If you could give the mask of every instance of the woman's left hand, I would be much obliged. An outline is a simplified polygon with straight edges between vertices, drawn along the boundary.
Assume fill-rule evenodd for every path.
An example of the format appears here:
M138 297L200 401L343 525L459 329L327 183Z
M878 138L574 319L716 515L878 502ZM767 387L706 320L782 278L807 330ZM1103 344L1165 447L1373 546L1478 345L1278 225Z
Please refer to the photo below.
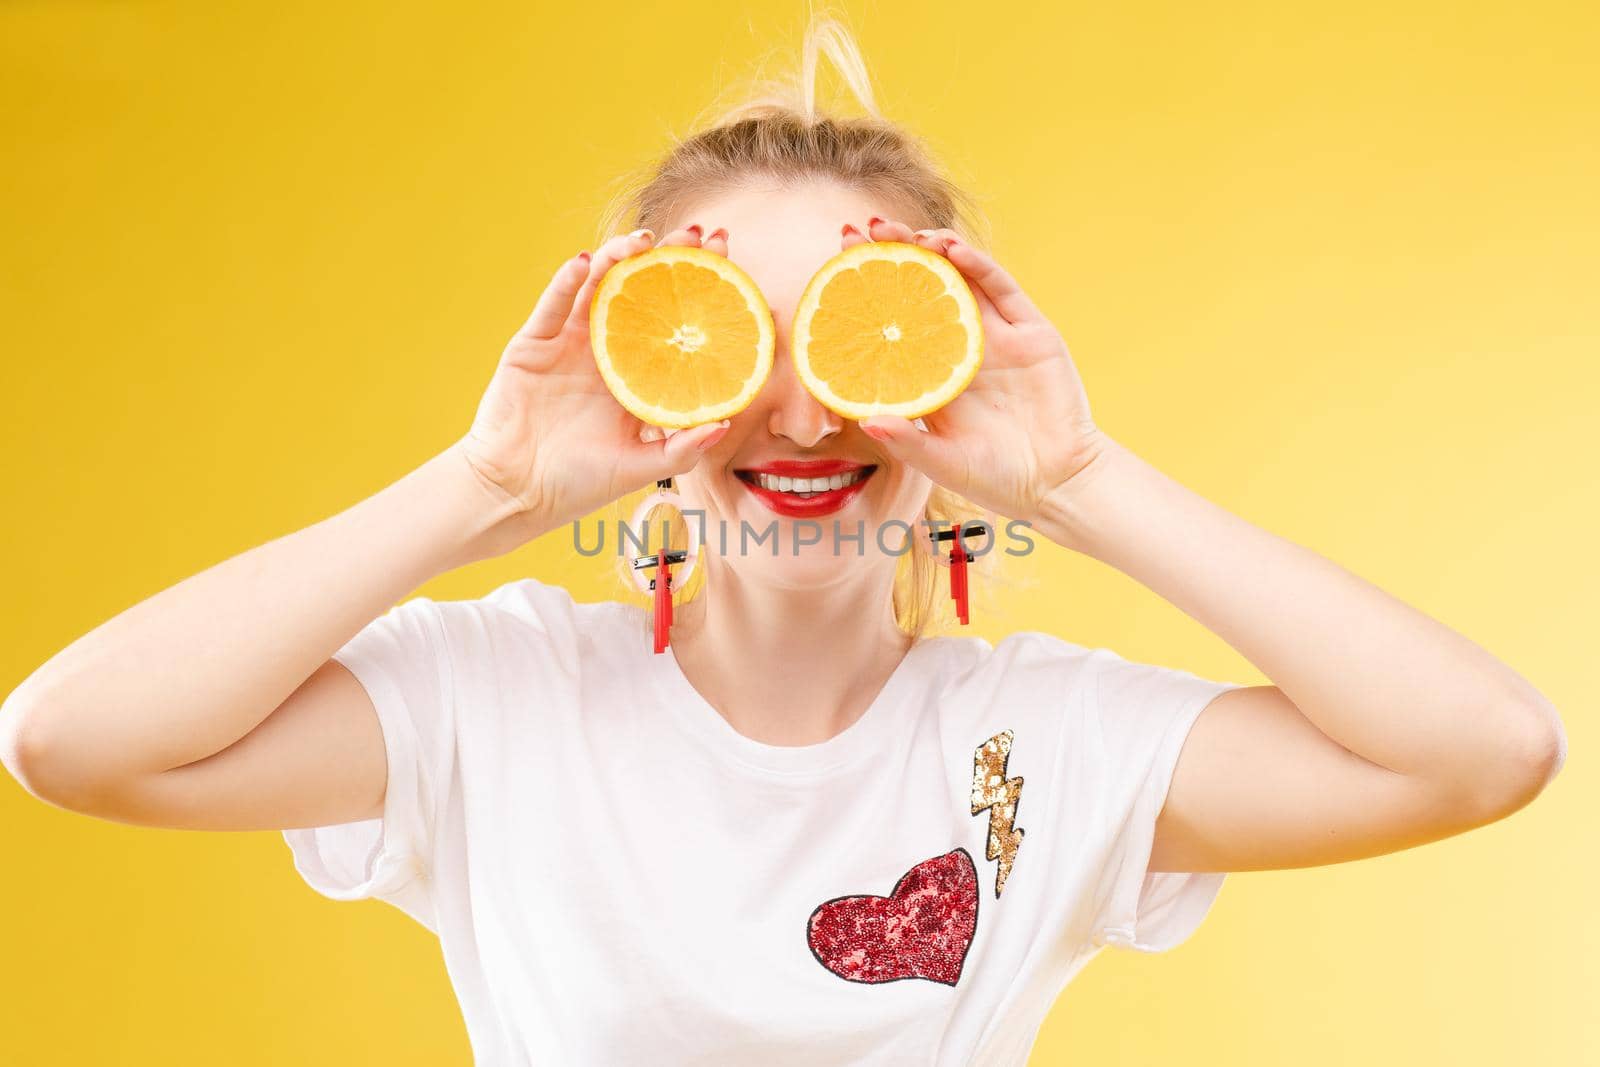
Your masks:
M1001 516L1035 522L1048 496L1061 490L1099 455L1107 442L1092 420L1087 396L1063 337L1007 273L987 254L961 241L952 229L913 231L902 222L873 218L866 235L852 227L842 240L846 249L867 239L912 243L943 256L961 272L977 300L984 332L984 356L975 378L950 403L923 417L925 432L908 419L878 415L859 421L859 426L899 460L923 472L936 483Z

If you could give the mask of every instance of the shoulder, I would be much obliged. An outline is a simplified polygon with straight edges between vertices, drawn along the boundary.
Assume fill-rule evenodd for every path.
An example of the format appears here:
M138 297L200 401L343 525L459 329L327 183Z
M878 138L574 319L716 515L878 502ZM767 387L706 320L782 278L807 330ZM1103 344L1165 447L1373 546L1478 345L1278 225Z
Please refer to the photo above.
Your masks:
M502 584L480 598L439 602L441 610L460 619L473 619L486 627L509 632L533 632L556 636L613 628L637 612L636 608L614 600L578 601L565 586L529 578L521 578Z
M1007 732L1026 741L1026 746L1039 756L1052 749L1069 721L1083 722L1089 719L1090 702L1083 697L1091 688L1096 651L1044 632L1019 630L992 644L977 636L941 636L925 638L919 654L936 674L934 685L939 731L970 762L974 744Z
M1042 695L1061 696L1090 679L1094 669L1103 657L1115 655L1107 650L1087 648L1051 634L1037 631L1019 631L1008 635L992 646L984 638L942 637L928 639L943 646L945 651L937 657L949 664L946 691L964 691L973 696L1003 692L1009 694L1032 692Z
M1185 669L1129 659L1109 647L1081 645L1049 633L1021 630L1007 636L992 647L980 638L936 638L931 640L959 642L951 646L961 666L952 673L951 684L975 688L1049 688L1059 695L1080 691L1102 700L1116 701L1165 689L1202 689L1216 684Z
M427 618L445 645L445 651L452 660L501 661L558 661L572 667L636 636L638 643L646 640L646 626L641 609L618 601L577 601L566 587L532 578L522 578L502 584L482 597L438 600L418 596L398 609Z
M1214 681L1184 669L1131 659L1108 647L1082 645L1042 631L1018 631L991 646L980 638L933 638L945 651L930 657L946 663L940 691L945 714L1004 727L1003 720L1053 726L1099 739L1126 733L1159 733L1173 717L1179 717L1238 683Z

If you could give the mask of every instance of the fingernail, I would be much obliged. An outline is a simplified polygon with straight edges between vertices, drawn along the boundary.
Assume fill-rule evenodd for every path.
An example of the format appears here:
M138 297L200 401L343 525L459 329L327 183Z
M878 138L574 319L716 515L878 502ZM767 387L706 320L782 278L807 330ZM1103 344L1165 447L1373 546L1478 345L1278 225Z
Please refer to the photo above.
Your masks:
M653 240L655 235L649 228L642 228L632 232L629 236L635 238L647 237Z
M859 428L866 434L876 440L881 441L887 440L889 436L881 427L863 425Z
M961 243L955 239L949 239L944 248L944 253L947 254Z
M699 443L696 447L700 450L705 450L717 442L725 435L730 427L729 425L722 425L721 427L704 438Z
M728 236L728 232L725 228L719 227L706 237L707 241L715 240L720 238L726 240Z
M860 233L851 223L845 223L841 230L841 236L848 236L853 233Z
M692 224L685 228L694 234L698 240L703 236L703 231L701 226L697 224Z
M585 264L589 263L591 259L591 253L588 251L582 251L576 256L577 260Z
M872 216L868 221L868 229L870 230L874 225L885 222L886 220L877 216Z

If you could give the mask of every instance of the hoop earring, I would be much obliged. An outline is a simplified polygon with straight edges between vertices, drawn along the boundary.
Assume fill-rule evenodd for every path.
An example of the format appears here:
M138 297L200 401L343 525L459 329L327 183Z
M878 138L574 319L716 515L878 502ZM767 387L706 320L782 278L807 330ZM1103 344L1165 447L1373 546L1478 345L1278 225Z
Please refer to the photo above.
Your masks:
M686 565L679 577L680 585L686 585L698 562L701 545L698 530L686 517L683 499L675 490L672 477L657 480L655 491L644 499L636 510L630 523L630 529L645 528L645 546L649 541L648 526L644 525L651 511L663 505L673 507L683 518L688 534L688 548L668 552L663 528L663 542L656 553L635 557L632 561L632 575L640 590L652 596L653 652L659 654L666 650L673 618L672 581L671 565L680 563Z
M975 557L965 548L967 540L981 534L993 536L992 528L981 520L973 520L946 530L933 530L928 533L934 548L933 557L936 564L950 569L950 596L956 603L956 614L961 625L969 625L968 574L967 563ZM937 546L944 541L954 541L949 557L941 557Z

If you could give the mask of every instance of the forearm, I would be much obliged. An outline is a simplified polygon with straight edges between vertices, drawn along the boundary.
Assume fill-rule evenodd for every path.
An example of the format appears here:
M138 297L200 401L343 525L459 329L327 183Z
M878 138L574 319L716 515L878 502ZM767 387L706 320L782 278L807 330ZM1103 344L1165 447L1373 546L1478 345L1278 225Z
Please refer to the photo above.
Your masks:
M45 663L8 699L3 729L13 734L11 747L29 743L86 775L103 779L164 771L217 753L252 730L358 630L426 580L475 558L485 533L497 520L494 500L477 485L459 448L452 446L379 492L338 514L212 566L138 603L86 634Z
M1110 442L1072 492L1057 492L1038 525L1055 542L1097 558L1137 580L1216 633L1265 674L1322 732L1352 752L1393 771L1470 788L1474 780L1511 759L1533 758L1561 740L1559 722L1540 694L1522 677L1473 642L1318 554L1243 520L1173 480L1121 445Z

